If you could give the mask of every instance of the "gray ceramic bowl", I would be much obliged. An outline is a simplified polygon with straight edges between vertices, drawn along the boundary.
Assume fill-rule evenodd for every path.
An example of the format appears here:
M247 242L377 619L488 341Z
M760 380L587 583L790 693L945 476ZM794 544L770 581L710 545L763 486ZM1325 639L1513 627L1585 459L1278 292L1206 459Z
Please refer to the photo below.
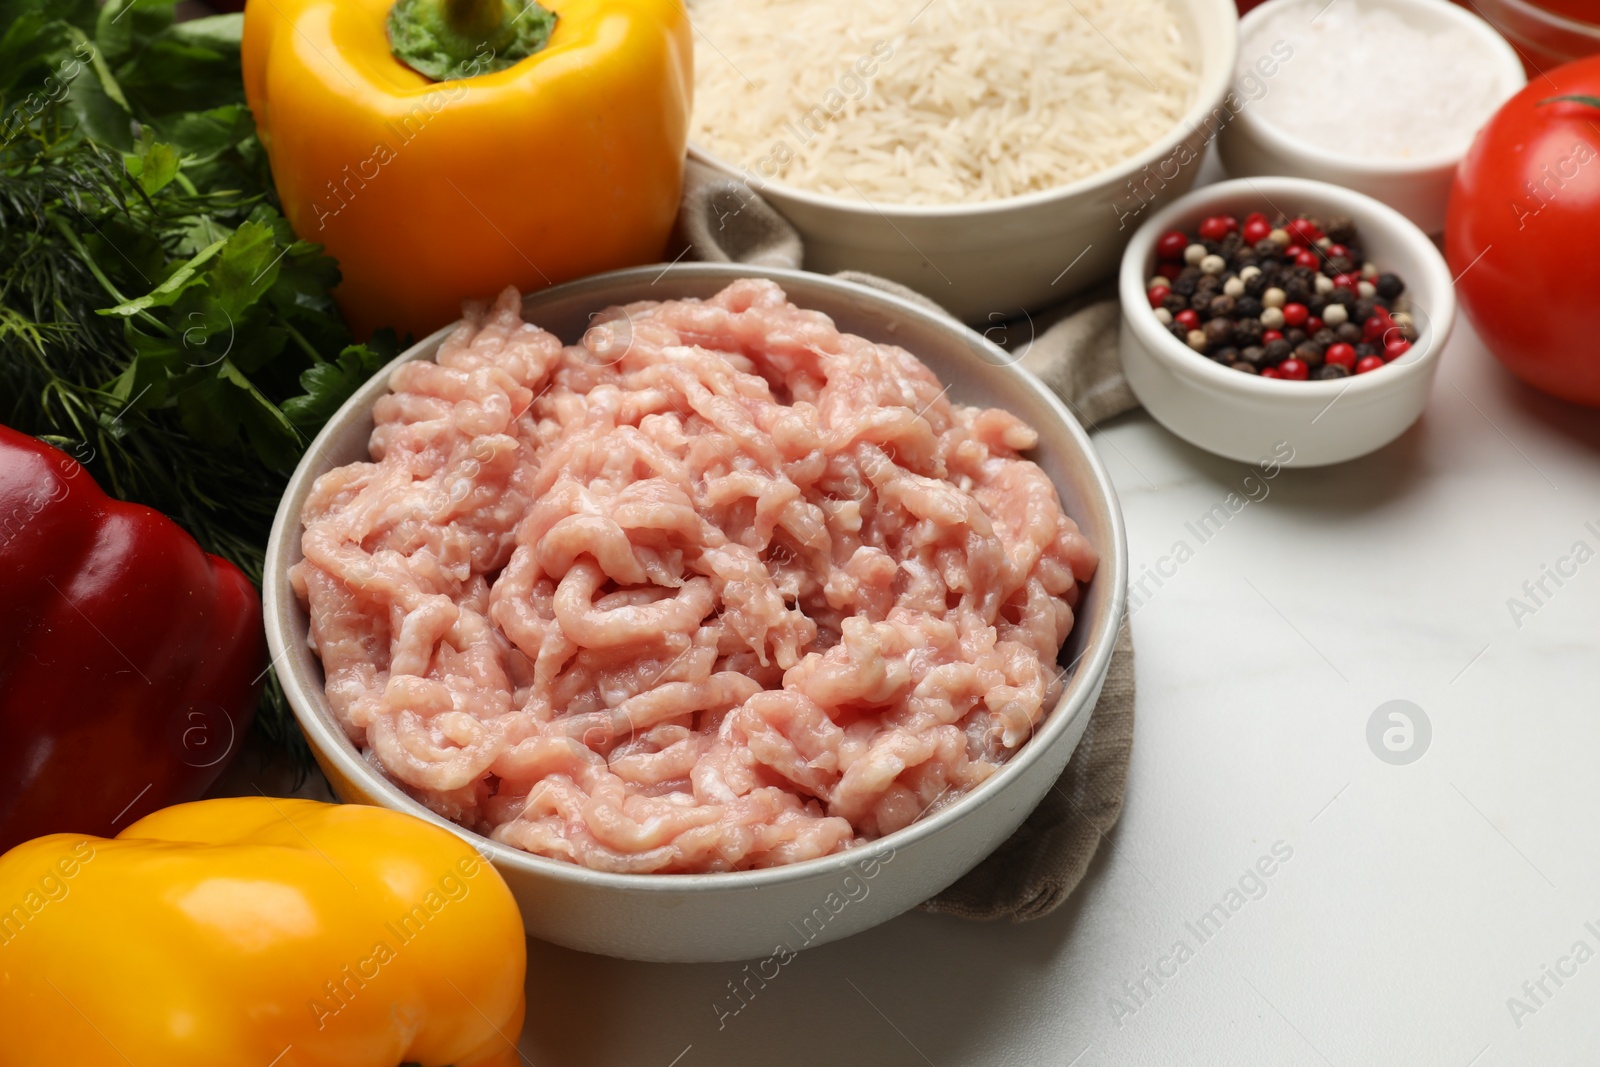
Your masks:
M1127 560L1122 522L1114 490L1084 431L1057 398L976 333L903 300L863 286L813 274L722 264L637 268L588 278L530 295L523 304L526 317L570 342L578 338L597 309L637 300L711 296L735 278L755 275L775 279L800 306L825 311L845 331L908 348L950 386L951 399L1009 409L1039 430L1041 442L1033 457L1052 479L1068 512L1100 553L1100 568L1086 591L1061 661L1074 665L1062 698L1015 757L981 786L926 818L861 849L766 870L698 875L648 875L599 872L502 846L435 816L365 762L337 725L325 699L322 666L307 644L308 617L290 589L287 573L300 558L300 509L316 478L337 465L366 459L373 403L386 389L390 370L403 361L431 357L449 330L440 330L403 354L348 401L313 443L289 484L274 523L263 580L267 634L280 680L318 761L339 798L401 810L456 831L492 860L518 898L529 934L574 949L634 959L685 962L766 957L785 944L792 951L848 936L902 913L948 886L1007 838L1052 786L1075 748L1104 680L1124 607Z

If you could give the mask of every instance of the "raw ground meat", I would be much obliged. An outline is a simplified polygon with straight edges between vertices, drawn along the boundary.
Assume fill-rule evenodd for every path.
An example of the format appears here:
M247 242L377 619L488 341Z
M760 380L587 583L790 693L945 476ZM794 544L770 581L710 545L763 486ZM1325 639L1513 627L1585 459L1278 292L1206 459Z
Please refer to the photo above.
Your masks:
M1097 558L1037 465L1017 455L1035 444L1035 432L1009 413L950 404L937 378L909 352L839 332L827 316L794 307L771 281L738 280L712 299L635 304L602 312L576 347L522 321L516 291L475 309L431 360L404 364L374 408L371 459L321 476L304 509L303 559L290 577L309 614L333 712L367 760L436 812L509 845L611 872L701 872L771 866L829 854L898 829L990 775L1023 743L1062 689L1057 657Z

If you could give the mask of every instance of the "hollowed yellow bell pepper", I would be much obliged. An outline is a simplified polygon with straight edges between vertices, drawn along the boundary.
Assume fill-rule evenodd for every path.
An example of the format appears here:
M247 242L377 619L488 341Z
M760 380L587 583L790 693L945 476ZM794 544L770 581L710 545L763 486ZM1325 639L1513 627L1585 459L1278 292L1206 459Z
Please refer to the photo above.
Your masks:
M58 833L19 845L0 859L0 1066L69 1064L73 1067L440 1067L512 1067L524 1012L525 941L517 905L499 874L459 837L419 819L372 807L256 797L206 801L167 808L134 823L114 840Z
M556 24L546 46L506 67L506 27L528 28L521 0L429 0L424 4L456 20L469 46L453 51L455 77L435 81L392 54L389 0L248 0L242 48L245 87L285 213L299 237L326 245L344 273L335 297L358 336L385 324L419 336L457 318L462 298L489 297L510 283L527 291L594 272L660 259L678 207L692 86L692 40L683 0L549 0Z

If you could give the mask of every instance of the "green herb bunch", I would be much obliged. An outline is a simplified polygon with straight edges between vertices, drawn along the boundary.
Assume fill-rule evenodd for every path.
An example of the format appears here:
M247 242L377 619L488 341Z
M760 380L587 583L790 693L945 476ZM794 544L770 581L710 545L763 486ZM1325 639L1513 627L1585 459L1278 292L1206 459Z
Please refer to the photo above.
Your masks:
M81 460L109 494L154 507L181 523L208 550L235 562L259 584L268 531L288 475L324 420L398 348L391 335L354 345L330 297L339 271L318 245L298 240L278 209L263 149L243 97L239 55L242 16L224 15L175 24L171 0L0 0L0 422L50 441ZM257 719L268 739L296 748L302 743L273 681Z

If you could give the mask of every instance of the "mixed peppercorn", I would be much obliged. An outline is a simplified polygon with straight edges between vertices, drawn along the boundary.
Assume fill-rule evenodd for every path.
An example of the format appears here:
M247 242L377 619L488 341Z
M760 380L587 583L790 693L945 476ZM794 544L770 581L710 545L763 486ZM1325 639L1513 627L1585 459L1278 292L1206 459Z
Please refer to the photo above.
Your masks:
M1418 336L1416 323L1406 311L1405 282L1395 273L1382 273L1364 258L1359 233L1350 218L1275 217L1257 211L1240 221L1226 214L1205 218L1193 236L1174 229L1158 238L1156 275L1146 286L1155 317L1179 340L1220 364L1244 373L1285 380L1330 380L1373 371L1404 355Z

